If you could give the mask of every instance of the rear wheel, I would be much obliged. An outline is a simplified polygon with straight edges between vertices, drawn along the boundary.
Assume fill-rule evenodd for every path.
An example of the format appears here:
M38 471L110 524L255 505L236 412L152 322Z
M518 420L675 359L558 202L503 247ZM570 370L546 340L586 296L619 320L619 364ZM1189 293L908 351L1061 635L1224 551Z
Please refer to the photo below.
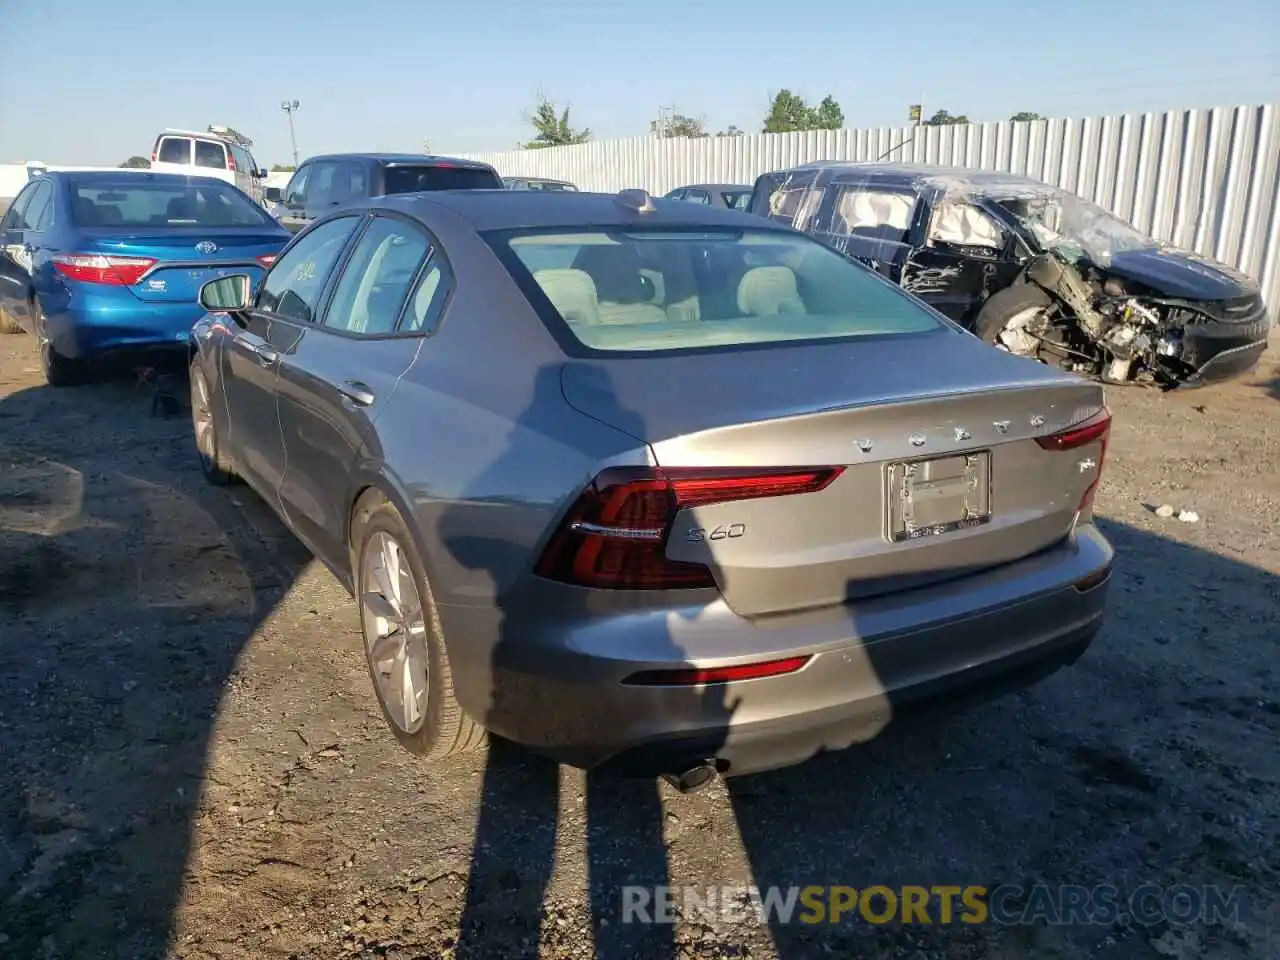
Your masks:
M207 381L194 359L189 370L190 399L194 439L203 475L213 485L224 486L239 479L220 452L213 413L211 394Z
M351 532L351 550L356 594L368 668L383 717L402 746L420 757L435 759L469 751L485 741L485 729L467 716L457 702L437 608L408 529L394 506L378 495L369 495L357 506Z

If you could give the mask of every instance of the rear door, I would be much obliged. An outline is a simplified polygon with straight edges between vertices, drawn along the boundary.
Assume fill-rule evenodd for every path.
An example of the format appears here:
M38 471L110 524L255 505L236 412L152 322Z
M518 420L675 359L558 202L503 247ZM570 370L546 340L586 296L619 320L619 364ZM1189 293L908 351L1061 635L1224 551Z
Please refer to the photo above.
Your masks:
M923 201L912 189L856 180L831 182L823 192L809 231L817 239L849 257L875 270L895 282L900 282L903 268L912 250L918 221L923 215Z
M316 551L338 563L346 558L345 531L351 490L350 476L373 426L400 378L413 362L432 302L448 293L441 276L442 257L422 274L434 242L417 224L394 216L376 215L359 236L334 287L320 326L304 328L289 349L281 351L278 399L288 463L281 491L290 522Z
M197 138L194 142L193 162L197 175L215 176L234 185L237 183L237 173L230 169L228 145L218 141Z
M157 172L169 172L190 174L193 161L193 142L190 137L175 135L162 135L157 141L156 147L153 153L151 169Z
M285 454L277 407L276 388L280 356L291 351L302 332L314 325L329 278L361 220L357 215L326 222L296 241L273 266L263 280L245 328L238 330L223 348L223 381L228 411L228 442L239 472L275 507L283 509L279 494L285 470Z

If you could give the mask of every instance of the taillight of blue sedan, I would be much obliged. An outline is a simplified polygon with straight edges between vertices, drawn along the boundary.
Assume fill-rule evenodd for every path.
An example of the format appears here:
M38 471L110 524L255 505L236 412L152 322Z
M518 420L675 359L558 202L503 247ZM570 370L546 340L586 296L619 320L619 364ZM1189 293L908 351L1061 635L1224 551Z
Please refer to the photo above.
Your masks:
M122 170L97 172L50 172L32 181L17 197L2 225L3 253L0 257L0 309L40 339L42 364L48 381L55 386L77 382L85 378L92 359L120 351L186 348L191 327L203 312L198 302L199 288L207 281L226 274L249 274L257 283L292 235L238 189L218 179Z

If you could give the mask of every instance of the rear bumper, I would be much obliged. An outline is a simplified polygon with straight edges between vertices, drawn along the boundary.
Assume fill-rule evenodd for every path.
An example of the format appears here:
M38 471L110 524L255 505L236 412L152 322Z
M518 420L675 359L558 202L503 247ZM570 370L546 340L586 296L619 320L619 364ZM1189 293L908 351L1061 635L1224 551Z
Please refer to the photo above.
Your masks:
M468 713L497 733L575 767L607 767L639 775L678 771L710 759L729 777L782 767L874 738L906 708L953 694L987 697L1026 685L1080 657L1100 627L1109 583L1106 578L1085 590L1076 583L1110 570L1113 550L1094 525L1083 525L1069 541L1022 561L955 581L842 607L751 622L738 617L719 599L699 609L631 612L553 630L520 624L520 637L498 643L487 666L468 661L467 652L450 643L458 695ZM636 672L683 666L724 666L803 654L812 656L803 669L792 674L720 685L676 688L628 685L622 681ZM460 608L442 610L447 638L460 621Z
M67 303L59 310L51 310L52 305L45 303L45 334L56 352L68 358L91 359L110 352L138 349L186 348L193 324L205 313L198 303L147 303L139 301L126 291L120 291L124 296L92 296L77 298Z

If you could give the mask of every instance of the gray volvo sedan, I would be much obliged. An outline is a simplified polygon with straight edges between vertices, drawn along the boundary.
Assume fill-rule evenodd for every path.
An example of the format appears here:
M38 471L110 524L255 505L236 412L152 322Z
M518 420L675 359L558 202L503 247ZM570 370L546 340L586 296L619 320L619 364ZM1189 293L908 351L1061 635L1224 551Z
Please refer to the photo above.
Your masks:
M479 745L488 731L575 766L666 777L686 790L714 779L785 766L874 737L908 705L952 694L987 696L1028 683L1079 658L1102 620L1113 554L1091 514L1110 429L1102 386L990 347L894 285L793 229L745 214L624 191L617 195L488 190L381 197L317 220L289 243L255 291L247 277L221 277L200 292L207 314L194 326L190 383L196 444L206 478L219 484L243 477L356 598L372 684L389 728L411 752L434 759Z

